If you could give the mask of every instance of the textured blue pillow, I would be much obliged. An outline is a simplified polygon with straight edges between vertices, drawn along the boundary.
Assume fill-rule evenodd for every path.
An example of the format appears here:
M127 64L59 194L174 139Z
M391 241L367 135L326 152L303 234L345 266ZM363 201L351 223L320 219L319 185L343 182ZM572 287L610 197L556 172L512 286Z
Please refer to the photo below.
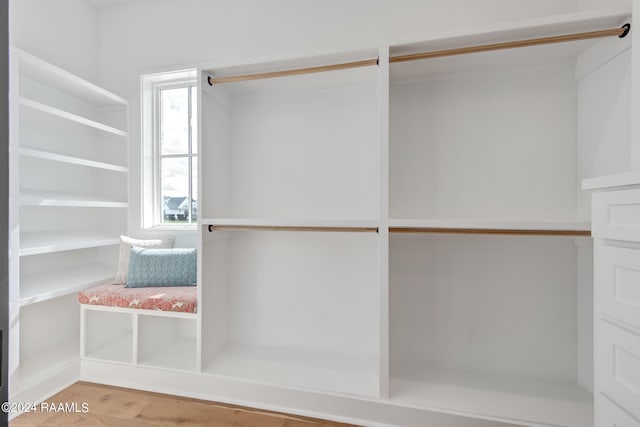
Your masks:
M126 288L150 287L159 286L189 286L196 285L197 279L196 263L197 263L196 249L190 248L156 249L152 249L133 246L131 248L130 260L127 279Z

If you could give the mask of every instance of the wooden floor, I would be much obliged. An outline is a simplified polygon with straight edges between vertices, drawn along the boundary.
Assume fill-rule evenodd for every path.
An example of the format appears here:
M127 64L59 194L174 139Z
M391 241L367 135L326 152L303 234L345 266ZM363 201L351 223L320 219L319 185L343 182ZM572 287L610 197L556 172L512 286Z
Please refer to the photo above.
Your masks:
M50 407L59 408L60 403L78 411L70 413L46 413L41 411L23 414L10 422L10 427L43 426L96 426L155 427L159 426L204 427L348 427L352 425L266 411L156 393L147 392L83 382L78 382L57 394L47 401ZM83 402L89 410L83 413Z

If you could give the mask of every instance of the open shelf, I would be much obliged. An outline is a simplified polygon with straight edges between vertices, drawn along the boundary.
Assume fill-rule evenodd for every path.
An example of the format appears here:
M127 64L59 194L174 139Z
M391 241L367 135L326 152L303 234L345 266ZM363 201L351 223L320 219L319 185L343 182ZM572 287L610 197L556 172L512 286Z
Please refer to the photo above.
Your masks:
M591 239L571 236L556 236L548 238L524 235L394 234L390 236L389 274L390 300L390 354L391 396L393 401L419 408L435 408L516 423L536 423L576 427L591 424L593 406L593 373L587 367L593 364L592 347L588 333L592 327L591 301L592 290Z
M156 316L147 316L140 314L138 318L138 363L142 365L154 366L166 368L192 371L197 369L196 362L196 320Z
M20 240L20 256L34 255L62 251L94 247L113 245L119 244L120 241L119 236L96 230L74 230L70 231L53 231L31 232L21 233Z
M21 190L20 205L59 207L94 207L127 208L129 203L116 201L94 195L86 195L69 193L55 192L49 192Z
M131 332L126 332L108 342L103 343L103 345L86 352L85 358L109 361L127 363L131 363L133 335Z
M128 167L108 163L95 161L78 157L70 156L22 146L19 153L23 156L36 158L83 166L108 170L117 172L128 173Z
M92 83L19 49L12 47L10 52L17 57L19 62L19 72L21 77L38 83L51 89L71 96L87 104L95 105L104 107L113 106L127 106L127 100L110 92Z
M21 277L20 296L19 303L23 306L69 294L72 294L92 286L105 282L114 277L115 270L98 263L91 263L91 264L56 270Z
M87 126L112 134L122 137L128 137L128 132L116 128L81 116L76 114L65 111L61 109L44 104L24 97L20 97L19 100L20 105L34 110L78 123Z
M305 389L312 389L374 397L378 396L379 388L378 363L374 360L344 356L328 353L274 348L243 345L229 345L204 368L206 373L237 378L273 385Z
M84 349L82 349L82 357L87 358L116 362L129 363L133 363L133 348L134 342L133 333L133 314L127 313L119 313L115 312L83 308L84 326Z
M407 378L395 377L391 379L391 400L396 403L416 408L449 410L499 421L543 425L561 425L569 427L581 427L593 424L593 396L580 386L566 382L536 380L523 377L502 376L465 372L449 372L439 369L415 373Z
M378 326L379 292L377 272L379 267L378 236L373 233L362 233L250 231L241 232L225 231L210 233L205 232L201 254L202 281L203 364L206 372L291 387L375 396L379 395L379 345Z

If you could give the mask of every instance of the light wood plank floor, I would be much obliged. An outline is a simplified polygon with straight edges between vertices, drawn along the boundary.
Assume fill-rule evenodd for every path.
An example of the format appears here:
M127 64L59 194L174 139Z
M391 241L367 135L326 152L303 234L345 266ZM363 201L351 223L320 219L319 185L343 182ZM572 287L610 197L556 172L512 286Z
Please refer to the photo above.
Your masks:
M354 427L353 425L326 421L304 417L229 405L194 399L83 382L78 382L60 392L46 402L55 404L64 403L76 403L79 411L83 402L89 404L87 413L50 413L38 412L26 413L9 422L10 427L61 426L97 426L156 427L161 426L202 427Z

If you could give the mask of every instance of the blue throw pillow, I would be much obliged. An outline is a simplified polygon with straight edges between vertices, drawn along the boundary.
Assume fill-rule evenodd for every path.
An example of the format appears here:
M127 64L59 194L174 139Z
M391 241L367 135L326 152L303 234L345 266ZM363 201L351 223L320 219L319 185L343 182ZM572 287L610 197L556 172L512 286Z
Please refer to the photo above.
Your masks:
M196 266L197 260L195 248L152 249L132 246L127 279L126 288L169 286L192 286L197 284L197 271Z

